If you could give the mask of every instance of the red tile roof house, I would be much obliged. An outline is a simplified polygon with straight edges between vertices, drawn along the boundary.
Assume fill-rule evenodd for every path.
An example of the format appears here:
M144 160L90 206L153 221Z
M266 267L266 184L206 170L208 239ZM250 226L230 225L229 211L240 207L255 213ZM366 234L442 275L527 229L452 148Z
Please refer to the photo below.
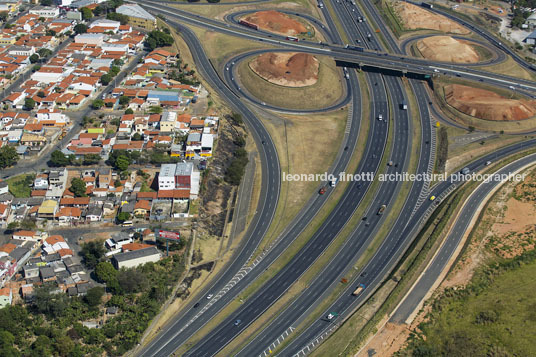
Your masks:
M60 224L68 224L75 221L79 221L81 217L81 209L77 207L63 207L57 212L56 217Z
M47 238L47 235L42 235L34 231L33 231L22 230L17 232L13 233L13 239L21 240L34 241L38 241L43 238Z

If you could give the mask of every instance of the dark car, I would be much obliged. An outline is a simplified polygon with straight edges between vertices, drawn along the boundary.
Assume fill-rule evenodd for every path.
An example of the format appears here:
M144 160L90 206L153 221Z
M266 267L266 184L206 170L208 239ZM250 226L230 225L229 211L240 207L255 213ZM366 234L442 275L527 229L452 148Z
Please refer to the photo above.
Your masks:
M199 307L200 303L199 302L197 303L192 307L196 308Z

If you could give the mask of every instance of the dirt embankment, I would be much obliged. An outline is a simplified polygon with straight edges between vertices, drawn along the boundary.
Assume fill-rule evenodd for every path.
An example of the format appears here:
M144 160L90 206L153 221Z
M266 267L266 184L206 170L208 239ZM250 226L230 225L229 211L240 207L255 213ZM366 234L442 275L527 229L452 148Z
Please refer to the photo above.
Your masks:
M259 56L249 63L250 68L258 75L269 82L279 85L291 87L301 87L313 85L318 81L319 62L313 55L302 53L287 52L285 53L266 53Z
M283 13L273 10L268 11L260 11L246 16L240 19L258 25L260 29L288 36L295 36L301 33L307 32L306 27L298 21Z
M427 29L440 31L448 33L461 34L468 34L470 31L457 23L446 18L446 17L433 13L415 5L399 1L395 1L392 5L395 12L403 23L403 26L407 29Z
M482 119L496 121L514 121L526 119L536 116L536 101L512 99L505 98L498 94L487 90L456 84L445 86L445 98L448 104L460 111L471 116Z
M434 36L432 37L424 38L416 43L417 48L425 58L436 61L442 61L458 63L475 63L479 61L479 56L473 47L466 43L453 38L449 36Z

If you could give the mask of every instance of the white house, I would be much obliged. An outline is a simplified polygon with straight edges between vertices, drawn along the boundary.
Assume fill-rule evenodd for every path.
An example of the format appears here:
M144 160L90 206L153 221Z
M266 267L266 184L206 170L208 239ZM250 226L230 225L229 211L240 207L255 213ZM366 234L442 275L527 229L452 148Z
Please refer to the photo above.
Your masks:
M89 28L100 27L105 28L109 31L115 32L116 34L119 29L120 25L121 25L119 21L117 21L106 19L98 19L89 25Z
M60 83L64 76L63 68L59 67L50 67L46 66L39 69L39 70L31 75L31 79L39 82L48 84L53 83Z
M91 33L83 33L85 34L80 34L76 36L75 37L75 43L79 43L92 44L99 46L103 44L105 39L105 35L96 33L95 34Z
M60 12L59 8L55 7L41 6L35 6L29 10L29 13L32 14L36 15L40 17L51 18L58 17L60 13Z
M35 48L32 46L10 46L8 50L8 54L18 56L30 56L35 53Z

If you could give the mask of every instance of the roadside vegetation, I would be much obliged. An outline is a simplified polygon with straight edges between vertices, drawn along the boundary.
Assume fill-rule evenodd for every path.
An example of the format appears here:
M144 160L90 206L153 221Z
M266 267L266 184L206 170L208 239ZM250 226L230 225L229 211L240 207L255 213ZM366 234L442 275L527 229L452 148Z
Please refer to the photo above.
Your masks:
M419 324L420 333L411 336L407 348L400 353L401 356L434 356L443 355L506 356L510 355L529 356L536 354L536 347L533 342L536 337L536 315L533 294L536 287L536 280L532 278L536 273L536 251L532 250L515 258L498 262L484 268L475 275L471 283L464 289L449 288L432 305L432 312L428 315L429 321Z

